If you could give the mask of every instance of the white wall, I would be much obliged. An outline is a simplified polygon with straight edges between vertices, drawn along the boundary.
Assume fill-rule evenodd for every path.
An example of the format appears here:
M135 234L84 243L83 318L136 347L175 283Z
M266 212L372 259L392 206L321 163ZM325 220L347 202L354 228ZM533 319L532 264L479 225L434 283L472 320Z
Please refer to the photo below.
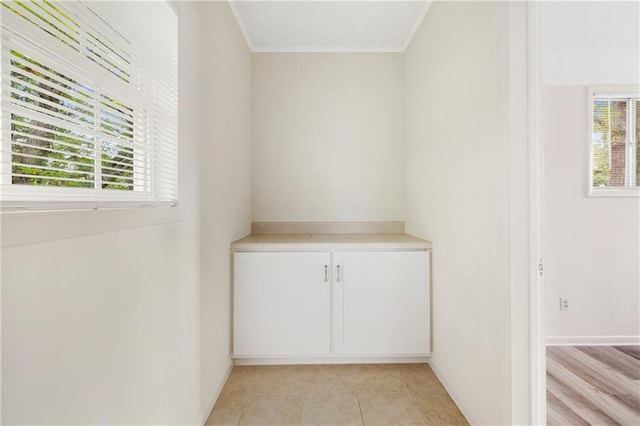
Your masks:
M629 341L640 341L640 198L591 198L586 196L588 173L589 135L587 86L546 86L544 93L544 132L546 215L545 241L546 273L545 281L546 295L546 328L548 339L554 343L599 343ZM559 311L559 297L570 299L570 311Z
M180 175L180 207L172 209L134 209L111 211L4 215L2 219L2 403L4 424L92 424L192 423L200 412L200 361L199 196L199 114L186 112L198 108L198 92L192 76L198 66L198 34L193 15L184 12L180 19L181 164Z
M201 190L202 204L202 290L201 294L202 330L202 396L204 406L210 409L230 365L231 292L229 243L250 233L251 209L251 55L227 2L200 2L201 23L205 29L203 82L200 88L206 99L203 127L202 170L203 182Z
M433 241L433 368L465 415L473 424L511 424L509 242L508 197L507 102L507 4L503 2L434 2L412 41L405 56L406 114L406 187L408 232Z
M176 208L4 215L2 219L2 420L3 424L192 424L208 412L208 404L221 384L229 362L229 313L228 242L248 231L250 216L249 83L250 59L227 4L180 3L180 206Z
M3 424L99 424L192 423L200 412L198 231L196 218L181 218L174 222L126 229L131 218L126 215L98 215L103 219L123 224L123 230L81 236L63 237L50 241L3 248L2 365ZM28 220L3 219L3 235L30 227ZM40 220L53 226L74 226L61 217L41 216Z
M640 331L640 200L629 198L586 198L589 144L588 101L587 85L640 84L640 4L636 2L598 2L547 3L543 5L543 37L544 81L547 85L544 92L544 131L546 212L545 245L546 332L550 343L617 343L639 341ZM559 297L570 299L570 311L559 311Z
M404 218L403 125L404 121L402 56L397 54L312 54L254 54L252 73L253 208L253 221L305 221L400 220Z
M640 3L632 1L621 2L609 1L589 1L557 2L544 2L542 9L543 33L543 55L544 83L549 84L638 84L640 72Z

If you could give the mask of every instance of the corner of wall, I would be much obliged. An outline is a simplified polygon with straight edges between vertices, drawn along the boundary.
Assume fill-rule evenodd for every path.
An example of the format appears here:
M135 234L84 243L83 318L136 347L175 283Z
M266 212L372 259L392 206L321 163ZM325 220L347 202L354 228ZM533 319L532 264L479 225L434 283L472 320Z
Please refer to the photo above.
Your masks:
M213 409L218 398L223 388L231 373L233 367L233 363L230 359L229 365L227 367L226 372L222 377L222 379L215 389L211 396L206 399L201 412L198 417L193 424L195 426L204 426L210 414Z

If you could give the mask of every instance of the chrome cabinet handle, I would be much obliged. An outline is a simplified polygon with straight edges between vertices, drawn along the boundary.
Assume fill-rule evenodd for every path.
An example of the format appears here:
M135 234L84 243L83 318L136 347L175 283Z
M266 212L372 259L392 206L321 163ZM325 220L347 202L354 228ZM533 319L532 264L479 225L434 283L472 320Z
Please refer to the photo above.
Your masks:
M337 282L340 282L341 278L340 277L340 271L341 266L339 265L337 265Z
M324 265L324 281L327 282L328 282L328 265Z

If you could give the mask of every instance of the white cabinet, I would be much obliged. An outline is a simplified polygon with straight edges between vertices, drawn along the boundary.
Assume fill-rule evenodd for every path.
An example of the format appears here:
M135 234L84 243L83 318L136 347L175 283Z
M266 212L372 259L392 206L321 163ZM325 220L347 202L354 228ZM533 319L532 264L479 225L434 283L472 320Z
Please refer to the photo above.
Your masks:
M234 257L234 354L239 355L257 355L261 356L282 355L290 356L328 354L330 350L330 253L280 252L276 253L264 252L237 252Z
M429 351L429 260L427 252L339 252L332 254L336 274L333 286L334 326L334 350L335 354L386 355L425 354Z
M234 356L243 358L276 357L319 357L328 360L332 357L419 356L430 353L429 251L368 251L361 252L236 252L234 256Z

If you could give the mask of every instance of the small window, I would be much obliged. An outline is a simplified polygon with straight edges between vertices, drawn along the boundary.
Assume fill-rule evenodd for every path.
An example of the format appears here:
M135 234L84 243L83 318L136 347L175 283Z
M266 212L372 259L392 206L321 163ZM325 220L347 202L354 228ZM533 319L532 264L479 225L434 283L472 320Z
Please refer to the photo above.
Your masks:
M591 121L591 129L590 182L589 193L593 196L640 196L640 150L637 145L640 138L640 94L636 91L602 91L594 90L590 99Z
M147 205L176 205L178 198L178 94L177 67L178 31L176 14L167 2L73 2L50 0L46 1L3 1L0 7L1 34L0 99L3 105L0 120L0 202L3 210L24 210L113 207Z

